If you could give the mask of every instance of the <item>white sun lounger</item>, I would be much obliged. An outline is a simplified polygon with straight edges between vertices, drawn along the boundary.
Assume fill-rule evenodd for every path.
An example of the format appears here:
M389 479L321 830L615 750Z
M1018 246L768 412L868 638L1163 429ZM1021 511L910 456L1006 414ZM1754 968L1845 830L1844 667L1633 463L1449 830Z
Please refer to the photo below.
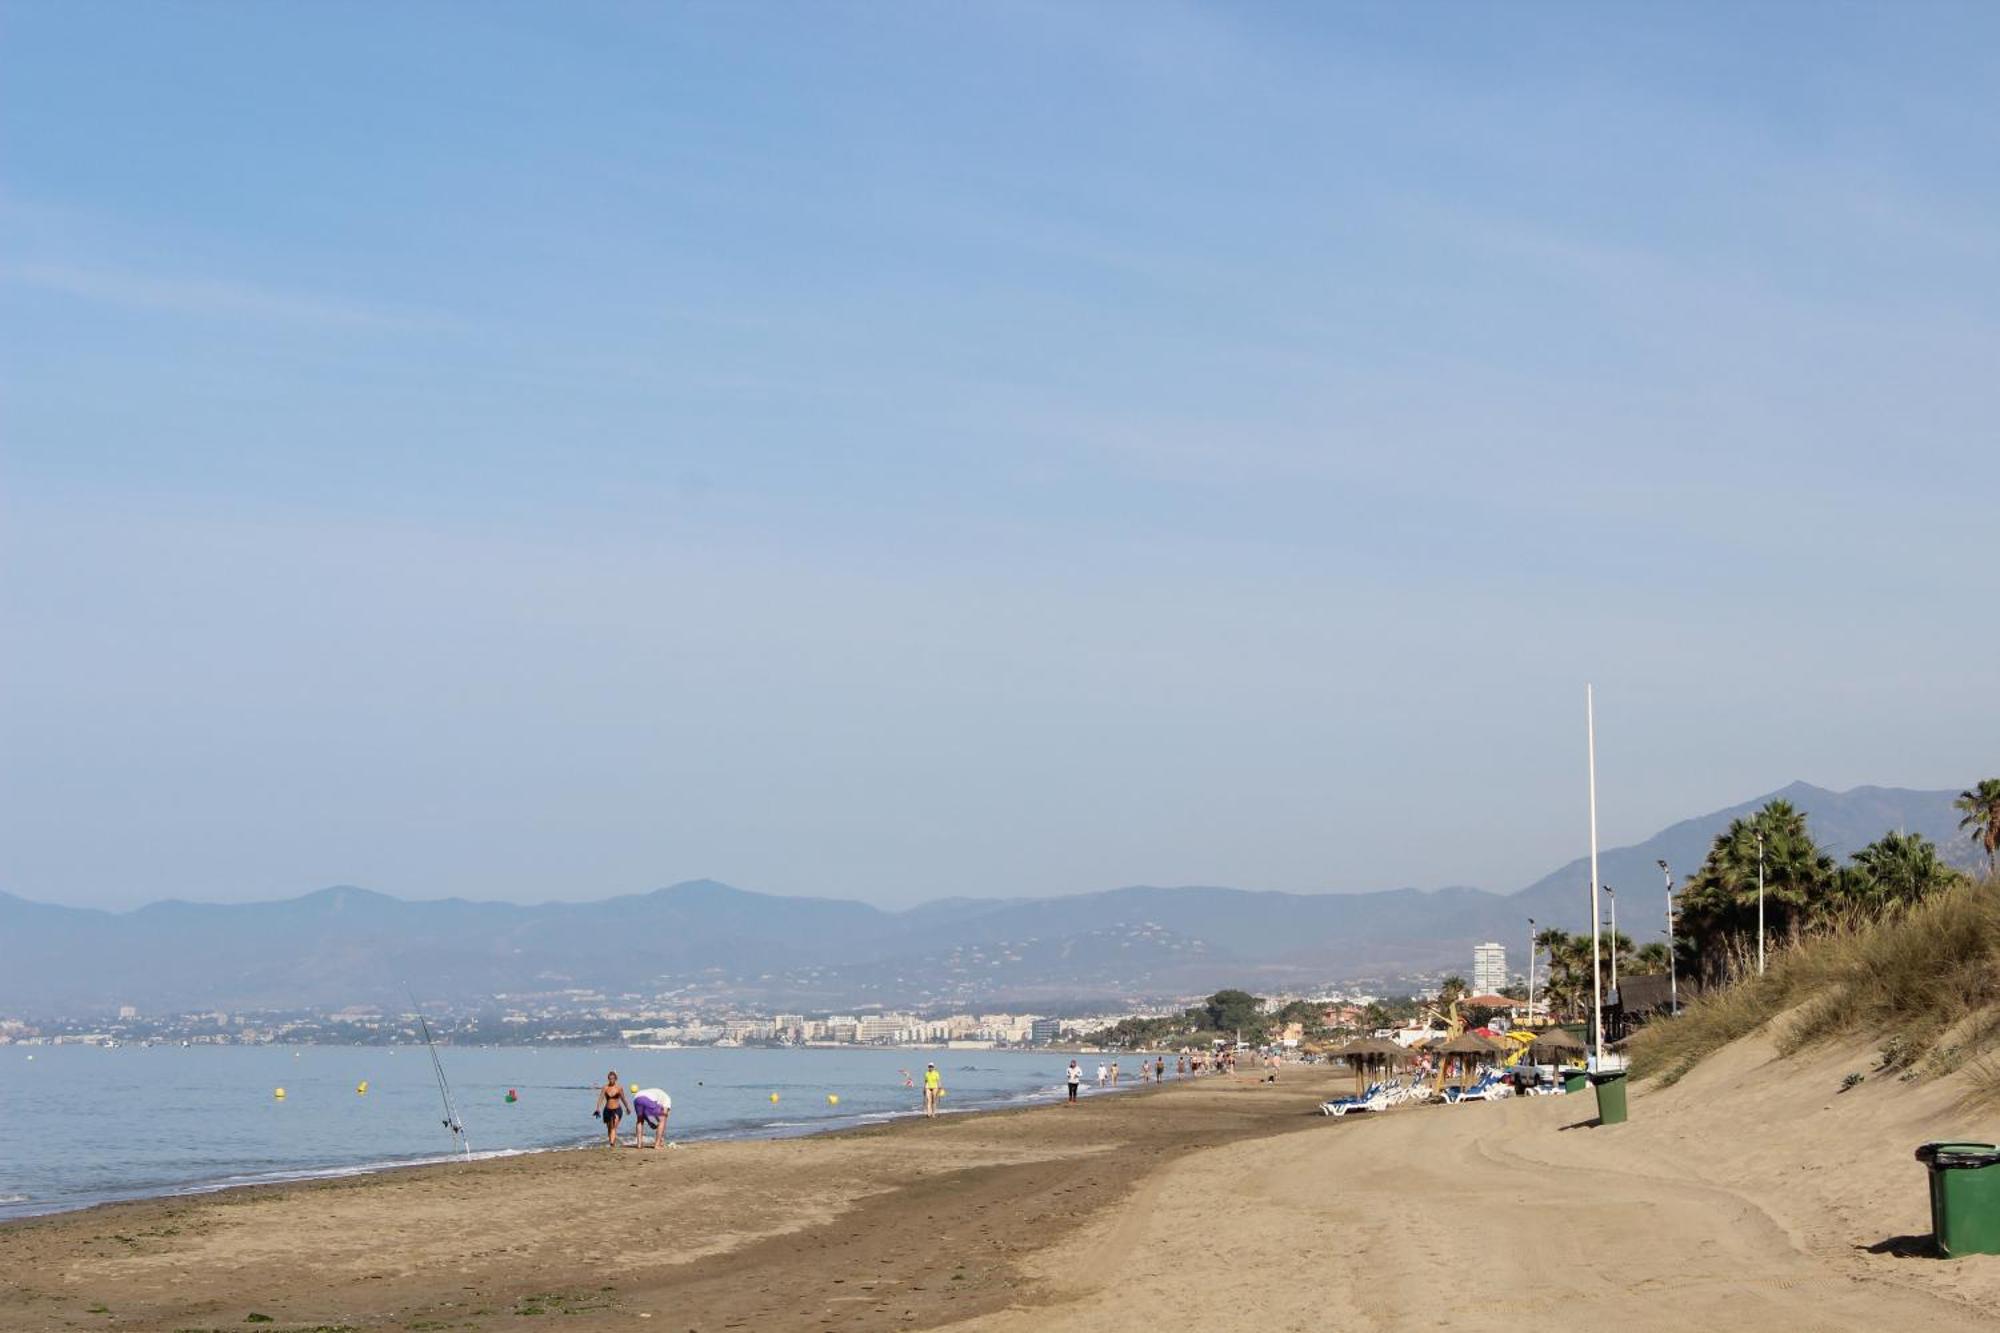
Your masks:
M1326 1100L1319 1108L1323 1115L1341 1117L1351 1111L1378 1111L1388 1109L1389 1101L1387 1092L1382 1084L1378 1083L1370 1086L1362 1096Z

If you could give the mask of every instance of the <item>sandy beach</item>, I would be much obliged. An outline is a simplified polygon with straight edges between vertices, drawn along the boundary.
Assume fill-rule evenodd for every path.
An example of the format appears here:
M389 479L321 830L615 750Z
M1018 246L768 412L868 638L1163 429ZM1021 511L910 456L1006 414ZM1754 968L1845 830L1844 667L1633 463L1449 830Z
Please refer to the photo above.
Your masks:
M1915 1253L1928 1226L1923 1175L1909 1151L1922 1138L2000 1131L1992 1114L1964 1115L1951 1080L1917 1090L1887 1082L1835 1093L1852 1052L1779 1064L1754 1040L1723 1054L1672 1089L1639 1089L1630 1125L1596 1128L1589 1097L1528 1099L1328 1121L1310 1110L1345 1075L1289 1069L1275 1086L1247 1073L1062 1106L953 1116L805 1140L700 1144L667 1151L579 1151L92 1210L0 1228L0 1328L464 1330L649 1326L685 1330L800 1328L1152 1329L1160 1325L1257 1329L1438 1328L1487 1318L1615 1321L1622 1328L1741 1327L1779 1317L1812 1328L1999 1326L2000 1260L1938 1261Z

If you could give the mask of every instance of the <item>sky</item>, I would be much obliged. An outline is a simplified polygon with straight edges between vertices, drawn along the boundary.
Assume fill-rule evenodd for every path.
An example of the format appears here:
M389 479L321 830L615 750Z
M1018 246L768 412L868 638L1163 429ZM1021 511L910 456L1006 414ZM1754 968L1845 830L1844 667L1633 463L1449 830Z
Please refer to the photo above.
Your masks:
M2000 448L2000 12L1981 4L1326 4L107 5L4 2L0 26L0 891L87 906L280 897L347 882L407 897L590 899L709 876L751 889L909 904L937 896L1063 894L1145 882L1309 891L1526 883L1586 850L1584 685L1596 687L1601 825L1608 846L1792 781L1956 788L2000 771Z

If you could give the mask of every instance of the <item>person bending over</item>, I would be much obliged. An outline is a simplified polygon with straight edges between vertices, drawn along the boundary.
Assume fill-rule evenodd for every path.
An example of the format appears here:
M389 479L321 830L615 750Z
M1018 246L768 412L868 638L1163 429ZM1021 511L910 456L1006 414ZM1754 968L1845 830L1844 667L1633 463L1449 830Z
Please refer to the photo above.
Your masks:
M642 1147L646 1130L650 1128L654 1134L652 1148L657 1149L662 1146L671 1108L671 1099L666 1092L658 1088L647 1088L640 1091L632 1100L635 1117L635 1134L633 1147Z

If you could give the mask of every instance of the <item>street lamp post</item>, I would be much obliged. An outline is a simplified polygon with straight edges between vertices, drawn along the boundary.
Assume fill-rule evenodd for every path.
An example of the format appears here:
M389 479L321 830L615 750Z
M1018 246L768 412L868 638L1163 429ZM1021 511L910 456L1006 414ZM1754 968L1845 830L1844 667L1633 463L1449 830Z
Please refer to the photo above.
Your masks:
M1669 950L1671 1010L1675 1015L1679 1014L1677 983L1677 970L1673 891L1673 879L1667 862L1661 859L1656 862L1663 873L1666 889L1667 935Z
M1610 901L1610 932L1611 989L1614 997L1618 990L1618 939L1616 919L1616 902L1614 889L1608 885L1602 885L1602 891Z
M1764 974L1766 965L1765 934L1765 837L1761 827L1757 832L1758 862L1758 972L1760 976Z
M1534 918L1528 918L1529 931L1528 974L1528 1019L1531 1024L1534 1020L1535 970L1536 965L1535 924Z

